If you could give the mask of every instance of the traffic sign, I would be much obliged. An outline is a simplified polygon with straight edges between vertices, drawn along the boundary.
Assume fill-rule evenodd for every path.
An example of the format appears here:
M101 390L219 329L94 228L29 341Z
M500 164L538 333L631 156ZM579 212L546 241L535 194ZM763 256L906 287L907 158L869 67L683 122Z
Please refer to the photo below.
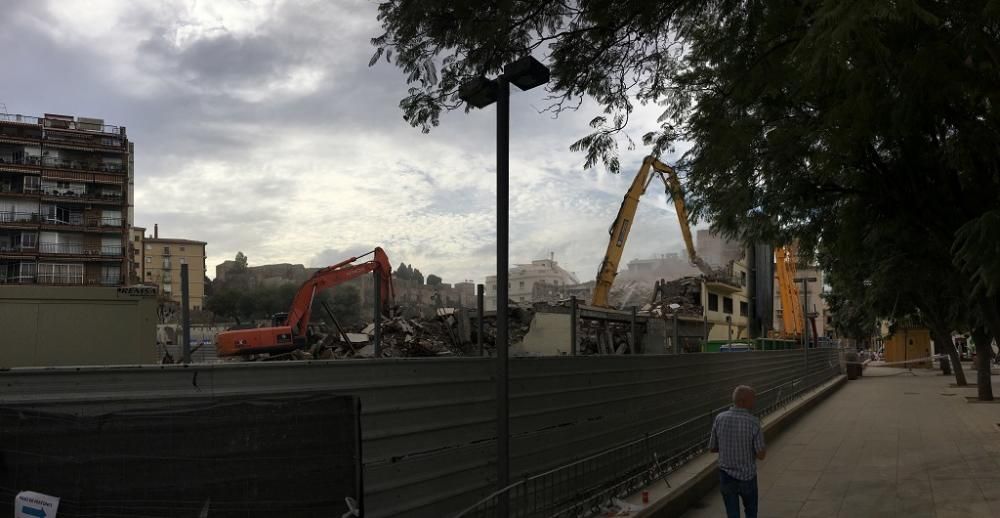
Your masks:
M56 518L60 498L31 491L22 491L15 496L15 518Z

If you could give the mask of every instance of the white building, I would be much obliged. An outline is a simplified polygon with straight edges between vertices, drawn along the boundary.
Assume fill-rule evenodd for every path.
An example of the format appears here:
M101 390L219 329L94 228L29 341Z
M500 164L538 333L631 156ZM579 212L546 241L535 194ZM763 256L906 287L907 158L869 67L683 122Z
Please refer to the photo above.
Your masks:
M535 284L541 282L557 285L574 285L580 283L575 275L560 267L554 259L533 260L530 264L517 264L509 270L509 300L516 302L534 302L532 295ZM486 288L484 304L484 309L488 311L496 311L497 289L497 281L496 276L488 276L485 282Z

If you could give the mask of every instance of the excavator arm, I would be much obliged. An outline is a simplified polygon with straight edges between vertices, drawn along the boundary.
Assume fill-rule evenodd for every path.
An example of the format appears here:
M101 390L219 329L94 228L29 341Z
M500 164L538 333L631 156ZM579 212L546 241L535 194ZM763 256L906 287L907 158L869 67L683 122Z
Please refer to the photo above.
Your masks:
M653 159L658 166L657 170L661 172L661 177L664 181L668 196L673 200L678 218L689 261L699 269L704 275L709 276L715 274L710 266L701 258L697 254L688 220L688 216L684 198L684 194L675 170L657 160Z
M308 326L315 293L370 272L381 277L380 292L383 313L387 313L393 301L393 289L391 275L391 268L386 253L377 246L372 253L373 259L364 263L352 264L361 257L352 257L334 265L319 270L299 288L294 298L285 324L292 329L294 335L303 336Z
M380 248L374 248L372 260L361 263L353 264L359 259L368 255L353 257L318 271L300 287L296 293L284 324L270 327L225 331L216 336L217 355L221 357L290 351L304 344L314 299L317 292L371 272L380 277L380 287L381 311L387 313L393 302L394 295L389 261L384 251Z
M654 174L660 177L666 188L668 196L673 200L689 259L701 271L707 275L711 274L712 270L696 253L689 224L683 193L675 170L652 156L647 156L644 161L626 194L615 220L609 230L610 237L605 256L599 268L592 302L594 306L609 307L608 297L616 276L625 245L637 210L640 197L644 194Z
M599 268L592 300L592 305L604 307L609 306L608 297L615 278L617 274L618 268L638 205L639 199L647 188L650 178L650 171L656 158L647 157L640 168L624 198L615 220L609 229L610 237L605 256Z

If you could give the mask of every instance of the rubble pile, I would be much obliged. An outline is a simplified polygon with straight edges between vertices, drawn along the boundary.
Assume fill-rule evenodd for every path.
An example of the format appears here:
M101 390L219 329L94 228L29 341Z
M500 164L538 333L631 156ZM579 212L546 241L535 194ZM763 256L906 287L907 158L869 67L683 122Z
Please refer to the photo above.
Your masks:
M532 307L526 307L511 305L508 310L508 340L511 345L522 342L530 327L535 311ZM494 314L490 316L484 316L484 335L483 344L484 350L489 351L495 350L497 331L496 318ZM477 325L472 325L471 343L476 344L476 339Z
M586 319L581 319L579 326L579 344L578 355L592 355L625 354L629 352L629 337L631 330L631 324L619 322L604 322Z
M662 316L666 317L674 315L700 317L704 314L701 304L701 284L700 279L693 277L685 277L672 281L658 280L654 287L654 293L652 302L643 306L641 312L656 316Z
M428 320L412 319L397 317L387 322L383 322L381 338L381 357L419 357L461 355L462 351L458 345L454 332L447 321L447 317ZM370 325L371 329L369 336L374 338L374 325Z
M402 311L382 320L380 357L413 357L468 356L477 354L477 325L474 311L454 308L437 308L431 315ZM289 360L367 358L375 357L374 346L374 324L370 323L358 332L342 332L334 326L320 326L316 330L312 347L268 357L267 360ZM509 339L511 344L520 343L528 332L535 310L530 307L511 305L509 309ZM484 319L484 351L495 351L497 328L495 315L486 315Z
M645 304L639 312L658 317L671 317L675 314L679 316L701 317L703 313L702 305L692 304L686 299L682 297L672 297L668 299L657 301L651 304ZM677 304L677 308L670 307Z

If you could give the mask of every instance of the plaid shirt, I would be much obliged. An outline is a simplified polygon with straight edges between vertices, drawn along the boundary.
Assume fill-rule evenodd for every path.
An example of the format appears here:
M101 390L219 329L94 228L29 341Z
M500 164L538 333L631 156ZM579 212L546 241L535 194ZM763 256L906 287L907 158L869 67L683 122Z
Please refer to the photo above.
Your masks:
M765 442L758 418L745 409L733 407L729 410L721 413L715 418L709 442L709 448L713 450L717 449L719 453L718 463L720 468L732 477L742 480L752 480L756 475L756 453L765 449Z

